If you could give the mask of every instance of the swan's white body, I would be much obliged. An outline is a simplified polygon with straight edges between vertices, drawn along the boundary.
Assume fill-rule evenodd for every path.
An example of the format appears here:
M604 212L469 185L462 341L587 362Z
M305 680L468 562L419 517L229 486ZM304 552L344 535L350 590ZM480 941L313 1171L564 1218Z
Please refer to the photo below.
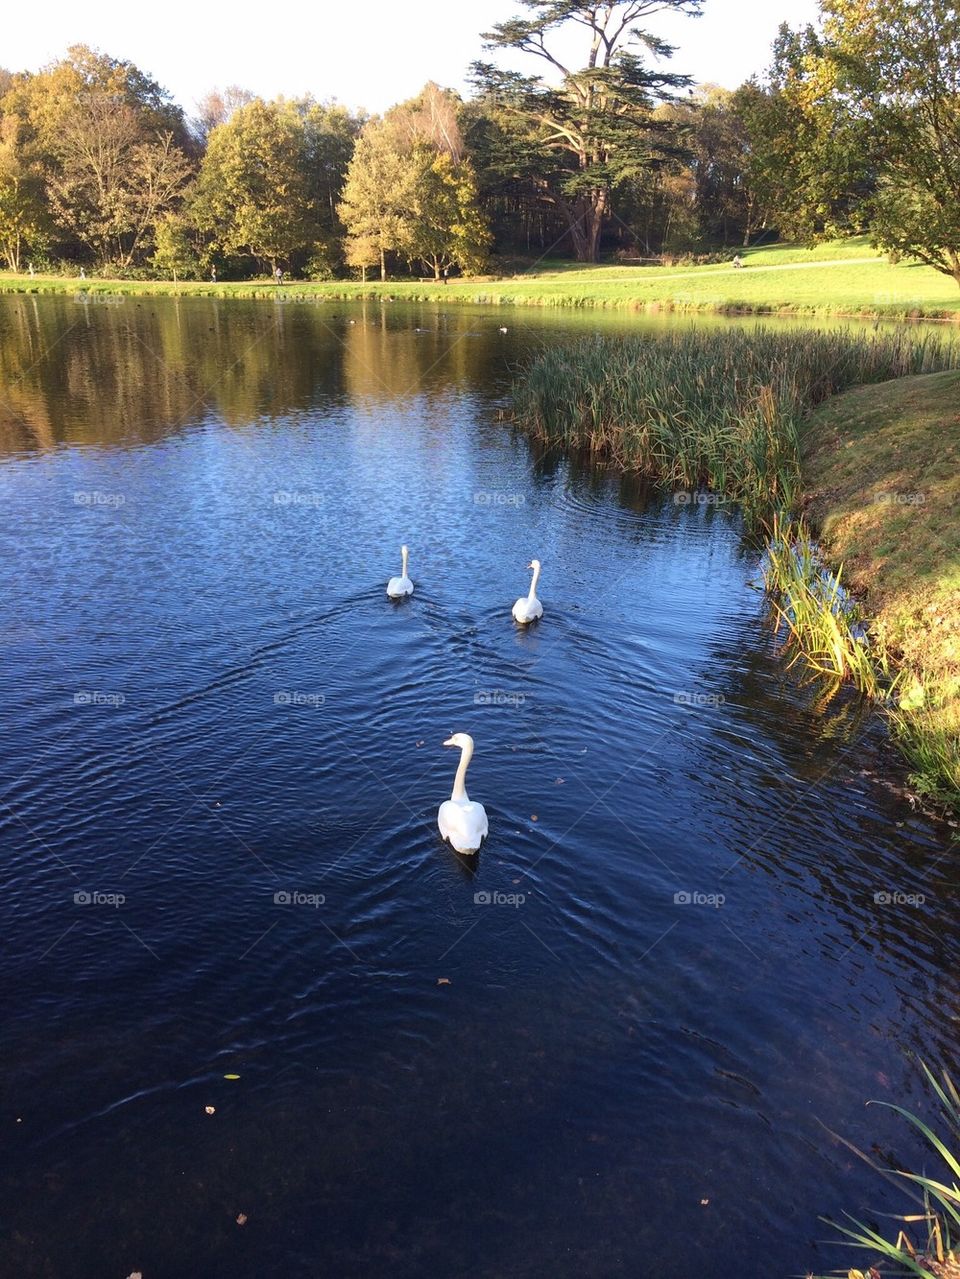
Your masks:
M512 614L515 621L524 626L543 616L543 607L541 601L537 598L536 590L541 568L539 560L534 559L528 566L533 570L532 578L528 596L519 598L515 603L512 610Z
M401 576L388 579L386 590L388 595L392 598L402 598L412 594L414 589L413 584L408 575L408 548L405 544L401 549L402 563Z
M458 732L444 742L444 746L453 746L461 748L461 756L450 799L441 804L438 813L438 825L442 838L450 843L457 852L464 854L477 852L488 831L488 820L483 805L470 800L465 787L466 772L474 750L474 742L470 735Z

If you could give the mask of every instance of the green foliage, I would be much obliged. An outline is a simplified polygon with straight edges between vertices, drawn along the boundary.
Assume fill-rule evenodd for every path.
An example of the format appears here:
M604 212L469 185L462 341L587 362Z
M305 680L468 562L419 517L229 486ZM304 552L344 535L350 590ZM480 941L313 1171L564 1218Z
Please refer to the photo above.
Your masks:
M822 0L824 14L823 95L831 97L849 128L857 128L869 138L872 160L878 175L878 186L871 204L871 226L878 245L913 256L960 282L960 204L957 187L960 170L960 14L952 0Z
M155 246L152 260L155 268L162 275L172 277L175 282L182 278L197 278L201 271L201 257L197 249L195 235L189 221L180 214L168 213L158 222L155 232Z
M890 1240L871 1227L848 1215L852 1227L830 1222L854 1245L867 1250L882 1263L896 1267L886 1273L919 1276L923 1279L953 1279L960 1271L960 1158L954 1151L960 1151L960 1094L946 1069L939 1080L925 1063L921 1063L927 1083L933 1088L941 1107L941 1120L948 1135L944 1139L920 1118L898 1105L875 1101L902 1116L925 1139L938 1170L929 1175L902 1171L888 1172L854 1147L849 1147L880 1173L904 1186L915 1205L915 1210L897 1218L903 1225L895 1240ZM850 1270L849 1275L858 1275L862 1272Z
M719 332L692 330L639 339L587 339L571 349L548 349L534 359L514 386L516 419L541 438L602 453L668 487L707 488L737 499L756 526L770 529L778 512L792 512L800 496L800 447L803 424L811 407L846 387L954 366L958 354L948 345L927 337L808 332L800 334L757 329Z
M316 229L309 216L310 193L306 175L306 137L300 113L283 101L268 103L255 99L237 109L227 122L212 130L190 210L196 224L221 253L254 259L273 268L313 241Z
M387 254L398 254L411 263L422 262L437 278L452 264L468 272L482 269L490 239L485 219L480 210L473 167L464 158L454 95L429 84L419 97L392 110L382 119L365 125L350 164L338 213L347 229L346 261L364 270L379 261L381 280L386 278Z
M21 151L31 157L31 170L42 177L45 202L63 237L83 244L101 262L127 267L147 253L158 219L178 203L191 172L182 113L161 87L128 62L121 62L77 45L64 58L36 75L18 75L0 107Z
M540 76L526 76L482 62L474 63L474 77L485 95L517 125L513 130L500 126L499 143L513 142L513 154L500 155L501 168L521 168L533 154L540 157L541 198L556 206L564 218L578 261L597 261L603 223L610 210L611 194L619 187L663 165L677 154L676 139L652 113L656 101L690 82L688 77L648 69L635 49L666 58L673 50L636 24L655 11L667 9L696 15L703 0L632 0L587 6L576 0L520 0L529 17L521 15L497 24L484 38L489 49L524 53L538 58L562 77L559 89ZM585 64L578 69L561 60L554 38L559 30L577 25L588 29Z

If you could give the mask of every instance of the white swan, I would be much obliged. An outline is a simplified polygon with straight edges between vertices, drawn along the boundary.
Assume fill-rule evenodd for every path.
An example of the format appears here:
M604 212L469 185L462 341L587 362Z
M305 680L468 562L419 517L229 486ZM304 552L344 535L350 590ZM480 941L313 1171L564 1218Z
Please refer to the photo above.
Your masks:
M527 566L533 570L532 578L528 596L519 598L515 603L512 610L513 619L520 624L525 625L543 616L542 604L535 594L541 568L540 560L535 559Z
M457 852L464 854L477 852L488 831L488 820L483 805L469 799L465 786L466 772L474 750L474 739L466 733L454 733L443 745L461 748L461 756L450 799L441 804L438 813L438 826L443 840L449 842Z
M408 575L408 548L405 544L401 547L402 565L402 571L399 577L390 578L387 584L386 591L391 598L402 598L413 593L414 587L412 582Z

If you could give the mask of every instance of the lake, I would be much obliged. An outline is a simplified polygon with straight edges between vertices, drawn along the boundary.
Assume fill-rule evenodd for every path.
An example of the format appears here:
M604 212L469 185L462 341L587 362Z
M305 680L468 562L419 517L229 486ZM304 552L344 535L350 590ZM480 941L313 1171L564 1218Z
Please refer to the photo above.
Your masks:
M3 1073L0 1270L5 1276L245 1279L270 1275L583 1277L787 1276L854 1263L819 1216L905 1211L905 1200L829 1133L882 1155L919 1159L909 1128L870 1097L934 1113L910 1053L956 1068L960 1002L953 832L913 808L880 720L845 691L831 698L779 652L758 588L759 562L731 506L648 493L632 479L539 449L501 418L518 365L537 348L595 331L642 331L664 320L465 308L146 299L80 304L66 298L0 298L0 558ZM491 832L473 865L441 843L435 824L458 760L442 743L455 730L476 738L468 790L486 805ZM545 618L524 632L509 617L537 556ZM406 542L416 593L397 605L384 595Z

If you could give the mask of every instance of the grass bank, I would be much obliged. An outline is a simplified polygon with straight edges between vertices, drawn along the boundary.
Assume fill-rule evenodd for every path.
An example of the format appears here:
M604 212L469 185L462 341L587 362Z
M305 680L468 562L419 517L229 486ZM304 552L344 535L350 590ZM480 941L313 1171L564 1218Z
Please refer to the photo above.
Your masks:
M849 680L890 708L894 727L912 764L918 790L960 808L960 483L960 372L960 345L923 334L782 333L758 330L688 331L643 339L587 340L566 351L548 349L535 359L515 385L516 420L536 436L570 447L587 448L669 487L709 488L740 501L751 524L767 540L767 583L774 606L799 652L826 674Z
M821 406L805 430L802 468L808 492L807 517L829 562L844 565L845 585L866 604L878 647L893 655L900 673L895 695L894 725L913 767L918 789L960 807L960 372L945 372L852 390Z
M236 297L314 301L382 300L568 308L606 308L624 311L662 311L932 319L960 321L960 291L952 280L916 262L890 263L860 238L821 244L812 249L782 244L743 251L746 268L738 270L728 263L698 266L607 264L585 267L569 262L543 261L516 275L453 279L447 284L408 280L362 283L354 281L294 282L279 286L267 280L237 282L183 281L130 281L0 273L0 291L22 293L88 293L92 295Z

